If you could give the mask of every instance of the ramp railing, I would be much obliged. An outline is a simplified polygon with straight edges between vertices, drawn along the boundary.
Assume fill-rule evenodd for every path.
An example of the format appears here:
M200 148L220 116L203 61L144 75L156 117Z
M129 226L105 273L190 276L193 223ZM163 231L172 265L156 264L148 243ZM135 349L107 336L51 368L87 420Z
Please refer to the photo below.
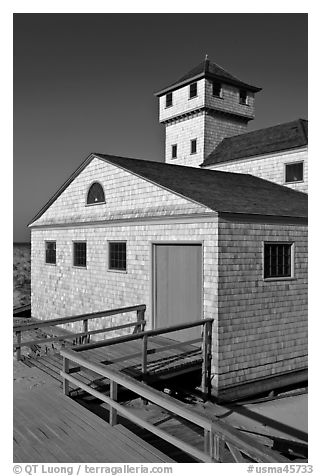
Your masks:
M109 422L112 426L117 424L118 414L154 434L200 461L205 462L226 462L226 455L229 455L229 461L245 463L251 461L265 463L290 462L286 458L259 443L249 436L242 434L231 426L221 421L208 418L189 408L184 404L161 392L120 372L111 369L104 365L87 360L79 351L68 349L62 349L61 354L63 358L63 369L61 373L63 380L63 391L65 395L69 396L69 383L74 384L105 403L109 405ZM203 429L204 435L204 446L202 450L180 439L157 426L147 421L122 405L117 400L118 386L121 386L133 392L145 400L159 406L171 414L181 418ZM78 371L80 367L88 369L105 378L109 379L110 385L110 391L109 396L92 388L71 375ZM78 366L74 368L69 367L72 361Z
M79 315L40 321L19 325L14 325L13 330L16 335L16 343L13 344L13 349L16 350L16 359L21 361L21 348L27 346L38 345L42 343L73 341L89 342L91 335L110 332L128 328L134 327L134 334L139 331L144 331L146 322L145 319L146 304L137 305L110 310L106 310L92 313L88 313ZM83 331L79 332L39 339L22 341L22 334L29 331L44 328L59 326L65 324L77 322L82 322ZM126 313L133 312L137 312L137 320L133 322L91 330L88 329L88 322L93 319L103 318Z
M198 342L202 342L202 393L205 398L211 396L211 370L212 348L212 330L213 318L209 318L172 326L145 331L139 331L131 335L122 336L91 343L80 345L73 349L78 352L87 350L100 348L141 339L142 343L141 366L142 377L143 381L147 379L148 352L148 338L162 335L197 327L203 327L202 337L196 338L182 342L175 341L171 344L162 346L158 349L153 349L153 353L163 352L172 348L177 350L189 344L194 344Z

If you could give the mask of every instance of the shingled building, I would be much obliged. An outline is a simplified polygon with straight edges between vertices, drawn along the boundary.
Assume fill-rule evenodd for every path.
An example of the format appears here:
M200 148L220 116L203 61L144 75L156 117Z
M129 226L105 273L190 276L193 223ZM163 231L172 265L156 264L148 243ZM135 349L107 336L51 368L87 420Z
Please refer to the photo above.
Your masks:
M147 305L148 328L155 328L209 317L214 318L212 375L213 393L219 396L250 394L286 383L292 383L306 378L307 358L307 195L291 189L293 182L303 183L296 169L288 188L272 175L264 177L261 168L255 169L254 164L272 157L291 154L291 162L303 162L305 174L306 122L299 121L267 130L245 133L247 122L254 117L254 93L260 90L235 78L207 60L177 82L159 92L162 121L166 124L166 163L117 157L98 153L91 154L33 219L30 224L32 237L32 316L42 319L53 318L143 303ZM252 160L254 172L240 170L241 158L245 168ZM235 173L217 169L235 166Z

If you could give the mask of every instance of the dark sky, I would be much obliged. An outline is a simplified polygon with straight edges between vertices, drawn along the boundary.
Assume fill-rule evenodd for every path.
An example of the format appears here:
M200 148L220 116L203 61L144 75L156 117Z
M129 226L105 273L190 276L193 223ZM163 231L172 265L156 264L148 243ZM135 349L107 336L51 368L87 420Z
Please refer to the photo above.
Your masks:
M152 160L164 160L164 129L158 122L158 103L153 93L174 81L203 60L205 55L244 81L264 88L256 97L256 119L249 124L249 131L307 116L307 78L308 42L306 14L14 14L14 241L29 241L28 222L78 166L90 152L100 152Z

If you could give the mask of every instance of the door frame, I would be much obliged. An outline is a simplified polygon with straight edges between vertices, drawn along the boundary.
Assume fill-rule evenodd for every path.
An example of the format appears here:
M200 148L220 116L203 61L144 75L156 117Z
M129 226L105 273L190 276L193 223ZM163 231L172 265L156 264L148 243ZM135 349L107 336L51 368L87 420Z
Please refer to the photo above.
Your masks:
M156 329L156 287L155 270L156 272L155 259L156 256L155 251L157 245L201 245L201 310L200 314L201 316L201 320L204 319L204 240L167 240L163 241L159 240L154 240L150 242L150 264L151 262L150 270L151 286L150 291L151 313L151 329Z

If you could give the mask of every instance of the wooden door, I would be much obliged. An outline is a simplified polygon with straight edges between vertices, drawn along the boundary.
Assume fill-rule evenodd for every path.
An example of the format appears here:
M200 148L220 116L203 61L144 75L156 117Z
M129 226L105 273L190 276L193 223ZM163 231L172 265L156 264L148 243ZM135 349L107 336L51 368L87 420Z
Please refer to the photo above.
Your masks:
M181 324L201 319L202 317L202 245L198 244L156 244L153 251L154 261L154 327L157 328ZM167 337L178 339L183 341L200 337L201 333L201 326L171 334Z

